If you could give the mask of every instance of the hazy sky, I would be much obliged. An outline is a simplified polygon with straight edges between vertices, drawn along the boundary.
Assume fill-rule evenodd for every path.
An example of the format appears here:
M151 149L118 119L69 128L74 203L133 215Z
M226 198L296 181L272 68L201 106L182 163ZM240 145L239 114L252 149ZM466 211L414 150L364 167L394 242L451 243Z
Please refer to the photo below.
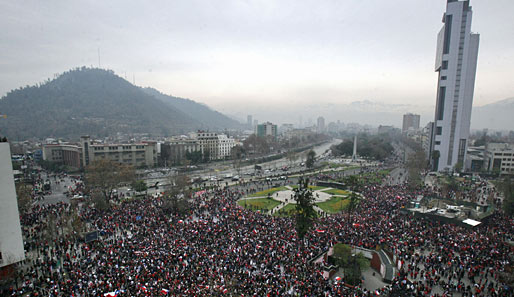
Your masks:
M434 105L437 78L434 68L436 37L446 5L446 0L313 0L233 1L219 0L170 0L162 1L100 0L96 1L34 0L0 0L0 97L13 88L41 82L54 75L78 66L98 66L98 48L101 67L111 69L131 82L134 76L137 85L154 87L166 93L203 102L221 110L236 103L253 104L299 103L310 102L346 103L359 100L428 105ZM481 34L478 69L475 92L475 106L514 96L514 0L471 0L474 12L472 30Z

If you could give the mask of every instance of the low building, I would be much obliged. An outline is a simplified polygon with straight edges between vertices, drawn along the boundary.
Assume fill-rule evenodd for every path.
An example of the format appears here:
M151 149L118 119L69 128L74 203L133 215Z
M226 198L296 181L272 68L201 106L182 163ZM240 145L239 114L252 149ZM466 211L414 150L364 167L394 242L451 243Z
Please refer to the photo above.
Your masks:
M468 172L479 173L484 171L485 169L484 163L485 155L485 147L483 146L472 147L470 146L467 150L465 162L464 167L465 171Z
M0 216L0 270L7 266L11 265L24 260L25 255L21 230L20 219L14 180L11 158L10 147L8 142L0 142Z
M96 143L91 140L89 136L82 136L80 144L82 151L82 165L85 166L96 160L111 160L119 163L136 167L155 167L157 164L157 150L155 142L130 143L120 144L110 144Z
M192 134L191 137L194 140L200 145L200 149L203 155L208 155L210 160L220 160L229 157L232 149L235 145L235 141L233 138L229 138L227 135L214 133L214 132L199 131Z
M397 129L392 126L384 125L380 125L378 128L378 134L387 134L392 135L396 133Z
M177 165L181 165L186 158L186 154L202 150L200 144L197 140L186 138L175 138L161 144L161 150L160 157L162 166Z
M222 135L218 135L218 144L217 159L224 159L230 157L231 155L232 148L236 145L235 140L232 138L227 137L227 135L221 134Z
M484 157L484 165L485 169L489 172L493 172L498 173L501 175L514 175L514 144L504 143L488 143L485 148Z
M277 138L277 125L275 125L269 122L265 122L267 123L260 124L256 126L255 130L255 134L260 137L263 137L270 136L274 138Z
M75 144L44 144L42 150L42 156L44 160L60 164L78 169L82 167L82 148Z
M43 145L42 152L43 160L61 164L78 169L87 166L93 161L105 159L136 167L153 167L157 165L157 158L156 143L150 142L119 144L110 144L98 143L91 140L89 136L82 136L79 144L65 143L48 143Z

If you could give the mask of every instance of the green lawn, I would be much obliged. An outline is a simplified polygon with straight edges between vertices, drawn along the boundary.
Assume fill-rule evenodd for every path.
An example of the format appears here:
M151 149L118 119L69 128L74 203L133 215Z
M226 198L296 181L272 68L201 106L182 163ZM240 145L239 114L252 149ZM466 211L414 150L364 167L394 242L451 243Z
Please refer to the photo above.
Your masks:
M267 198L261 198L259 199L252 199L242 200L236 201L239 205L248 209L259 210L265 209L266 210L270 210L279 205L281 203L280 202L273 199Z
M249 197L267 197L269 193L271 195L275 193L276 192L280 191L289 190L285 187L278 187L276 188L271 188L263 191L257 192L248 196Z
M280 217L286 217L293 216L296 212L296 204L287 204L287 205L280 209L280 211L273 214L273 216Z
M314 191L322 190L327 188L328 187L318 186L309 185L309 189L313 190ZM298 188L298 185L293 185L290 187L294 189Z
M316 205L320 208L324 210L326 212L330 214L335 214L345 210L350 202L350 199L345 199L345 197L341 196L331 196L333 197L329 200L324 202L317 203Z
M343 196L348 195L351 193L345 190L335 189L329 189L331 190L326 190L322 192L327 193L333 195L341 195Z

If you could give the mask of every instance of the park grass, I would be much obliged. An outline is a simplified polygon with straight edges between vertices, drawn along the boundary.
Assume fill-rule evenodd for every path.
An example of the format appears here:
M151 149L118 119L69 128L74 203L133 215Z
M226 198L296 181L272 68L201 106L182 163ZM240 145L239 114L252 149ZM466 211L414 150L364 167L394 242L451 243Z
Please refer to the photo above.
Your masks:
M320 186L316 186L311 185L307 186L313 191L317 191L322 190L327 188L328 187ZM293 186L289 186L293 189L297 189L298 187L298 185L291 185Z
M271 195L277 192L282 191L288 190L288 188L284 187L277 187L275 188L271 188L263 191L257 192L248 196L249 197L265 197L269 195L267 194Z
M296 204L287 204L287 205L280 209L279 211L274 213L273 216L278 217L290 217L295 215L296 213Z
M350 194L350 192L345 190L335 189L328 189L330 190L326 190L322 192L333 195L340 195L345 196Z
M296 204L290 204L292 203L288 204L282 208L277 212L273 213L273 216L278 217L292 217L296 215ZM316 217L319 217L319 214L316 213Z
M265 210L270 210L279 205L281 203L280 202L270 198L262 198L258 199L245 199L237 201L238 205L239 205L248 209Z
M324 202L317 203L316 205L320 208L326 212L330 214L335 214L340 212L346 209L350 203L350 199L345 199L345 197L341 196L331 196L333 197L329 200Z

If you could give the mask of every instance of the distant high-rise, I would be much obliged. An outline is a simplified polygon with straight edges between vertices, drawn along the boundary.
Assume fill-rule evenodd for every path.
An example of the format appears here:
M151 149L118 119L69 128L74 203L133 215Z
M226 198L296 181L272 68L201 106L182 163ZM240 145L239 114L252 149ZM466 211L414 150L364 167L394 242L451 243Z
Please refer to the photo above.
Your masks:
M403 115L403 118L402 133L408 132L406 131L410 130L419 130L420 122L420 115L410 113L406 113L408 114Z
M317 132L319 133L323 133L325 130L325 121L324 117L320 117L322 116L318 117L317 122Z
M252 128L253 126L253 119L252 115L247 115L247 124L248 128Z
M278 137L277 136L277 125L275 125L269 122L265 122L265 123L257 125L256 124L255 130L255 134L260 137L272 136L274 138Z
M431 141L430 160L435 171L452 170L458 164L464 163L468 141L478 53L479 41L479 34L471 33L472 10L469 0L460 1L456 0L447 0L447 7L446 12L443 16L443 26L438 35L438 39L435 70L438 74L438 86L434 126Z

